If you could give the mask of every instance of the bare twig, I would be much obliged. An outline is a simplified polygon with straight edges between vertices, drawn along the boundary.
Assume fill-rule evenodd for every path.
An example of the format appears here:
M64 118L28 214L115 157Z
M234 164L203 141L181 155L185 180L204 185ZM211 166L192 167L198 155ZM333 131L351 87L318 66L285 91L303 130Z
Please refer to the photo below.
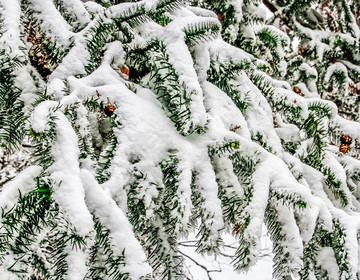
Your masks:
M220 255L227 258L233 258L234 256L235 255L224 254L226 253L220 252L219 251L219 255Z
M198 247L196 245L197 240L190 241L188 240L189 241L184 241L178 242L178 245L185 247L196 247L194 248Z
M237 247L232 245L233 244L227 245L226 244L222 246L225 247L232 249L235 249L236 251ZM235 242L234 244L236 244Z
M197 240L187 240L183 241L177 243L179 244L194 243L198 242L198 240Z
M212 279L210 275L210 273L217 272L222 272L222 270L221 269L215 270L210 270L205 266L199 263L194 259L188 255L179 250L178 251L179 253L193 262L198 266L203 269L207 273L208 279Z
M189 274L185 276L187 280L194 280L194 278L190 270L187 266L184 266L186 269L188 273Z

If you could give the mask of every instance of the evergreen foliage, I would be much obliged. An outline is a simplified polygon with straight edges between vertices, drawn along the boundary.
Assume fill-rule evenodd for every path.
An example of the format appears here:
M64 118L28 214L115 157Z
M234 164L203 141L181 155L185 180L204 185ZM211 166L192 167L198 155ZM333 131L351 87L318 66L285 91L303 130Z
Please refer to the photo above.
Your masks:
M13 152L20 144L24 135L24 124L25 118L23 110L23 101L20 99L21 91L15 84L15 73L16 67L20 67L20 62L16 57L12 58L2 50L0 52L0 61L1 65L0 74L0 139L0 145L5 151L7 153Z
M183 264L186 257L179 249L178 242L195 231L197 254L221 254L224 234L231 234L238 242L232 261L235 270L248 271L259 259L261 229L264 224L273 243L274 279L355 279L359 278L360 194L360 5L355 1L263 0L264 5L274 14L268 19L258 0L210 0L188 1L177 0L135 1L109 0L84 1L76 0L0 0L0 157L26 150L31 154L31 163L0 184L0 279L90 279L94 280L153 279L182 279L188 276Z

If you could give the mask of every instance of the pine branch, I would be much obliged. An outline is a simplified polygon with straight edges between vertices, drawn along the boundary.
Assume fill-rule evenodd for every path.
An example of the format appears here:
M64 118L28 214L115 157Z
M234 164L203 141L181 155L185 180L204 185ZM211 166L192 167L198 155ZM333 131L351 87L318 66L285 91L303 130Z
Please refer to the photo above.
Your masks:
M11 153L18 149L21 143L25 133L24 128L26 118L22 110L24 105L23 101L20 99L21 91L18 87L15 86L15 77L14 70L21 65L19 60L15 57L13 59L6 55L2 49L0 52L0 125L0 147L4 149L6 153Z
M185 41L189 46L193 46L200 43L200 42L204 42L216 39L217 38L219 34L220 28L218 24L214 22L200 22L202 23L193 24L184 29L186 37Z

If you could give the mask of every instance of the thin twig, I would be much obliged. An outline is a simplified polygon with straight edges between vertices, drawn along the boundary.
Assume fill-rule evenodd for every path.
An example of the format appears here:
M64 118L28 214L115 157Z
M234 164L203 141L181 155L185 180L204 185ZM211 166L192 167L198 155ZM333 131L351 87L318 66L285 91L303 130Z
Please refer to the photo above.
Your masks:
M224 257L231 258L235 257L233 256L235 255L229 255L222 252L219 252L220 255Z
M231 249L235 249L236 251L237 247L230 245L225 245L227 244L223 245L223 247L226 247Z
M206 267L203 265L199 263L194 259L192 258L188 255L184 253L179 250L178 251L178 252L195 263L198 266L205 270L207 274L208 278L209 279L211 280L212 279L210 275L210 273L215 272L222 272L222 270L221 269L217 270L210 270Z
M179 242L177 243L180 245L188 243L195 243L199 241L197 240L188 240Z
M178 243L178 245L185 247L189 247L196 248L197 247L196 244L190 245L192 244L188 244Z

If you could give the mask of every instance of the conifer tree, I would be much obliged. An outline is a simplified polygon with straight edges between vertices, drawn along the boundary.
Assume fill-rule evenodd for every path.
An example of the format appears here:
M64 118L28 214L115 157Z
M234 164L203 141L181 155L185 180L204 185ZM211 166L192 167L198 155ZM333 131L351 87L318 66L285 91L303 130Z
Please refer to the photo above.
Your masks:
M198 254L219 254L223 243L222 234L232 233L238 242L233 262L234 270L247 271L256 263L261 246L259 239L264 223L273 243L274 279L358 279L360 275L359 237L360 233L360 135L359 112L360 67L360 7L356 1L325 1L285 0L263 1L274 16L267 20L258 0L200 0L196 1L170 0L123 1L119 0L0 0L0 155L4 166L12 156L25 151L29 156L13 175L0 180L0 279L58 280L63 279L117 280L122 279L184 279L183 257L179 252L178 241L196 230L197 236L196 246Z

